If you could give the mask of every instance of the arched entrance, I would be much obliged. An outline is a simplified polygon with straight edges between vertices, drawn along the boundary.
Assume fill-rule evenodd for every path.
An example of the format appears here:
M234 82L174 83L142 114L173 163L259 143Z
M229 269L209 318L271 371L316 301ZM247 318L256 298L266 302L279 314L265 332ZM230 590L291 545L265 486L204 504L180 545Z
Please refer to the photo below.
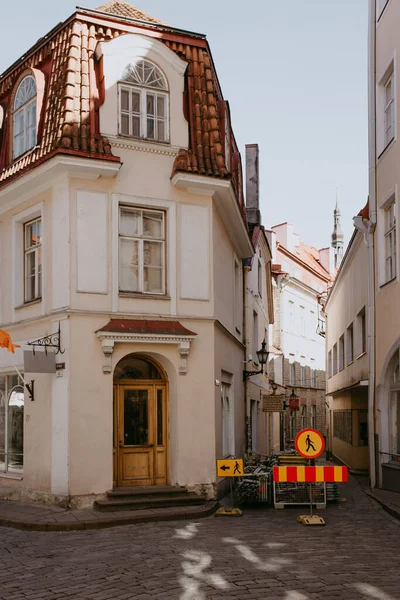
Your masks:
M154 361L145 355L131 354L124 357L117 365L114 372L114 433L113 437L114 447L114 487L167 484L168 437L168 396L167 378L162 368Z

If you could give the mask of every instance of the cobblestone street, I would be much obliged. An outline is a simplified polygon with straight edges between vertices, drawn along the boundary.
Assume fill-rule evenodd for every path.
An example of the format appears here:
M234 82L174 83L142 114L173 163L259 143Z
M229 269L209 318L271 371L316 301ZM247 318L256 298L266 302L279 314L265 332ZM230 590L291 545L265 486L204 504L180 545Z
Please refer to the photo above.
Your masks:
M6 600L79 600L184 600L263 599L267 600L348 599L400 600L400 522L396 521L366 495L355 480L351 479L340 491L347 500L320 512L326 519L326 527L305 527L296 522L296 516L307 511L303 509L267 510L247 510L242 518L207 518L196 523L186 522L155 523L114 528L105 530L64 533L41 533L2 528L0 598Z

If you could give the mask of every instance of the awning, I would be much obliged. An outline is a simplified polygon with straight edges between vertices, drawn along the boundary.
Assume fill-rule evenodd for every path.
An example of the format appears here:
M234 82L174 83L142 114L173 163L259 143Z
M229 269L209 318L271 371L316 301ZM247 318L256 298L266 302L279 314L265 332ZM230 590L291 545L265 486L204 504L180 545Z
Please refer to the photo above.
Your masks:
M345 387L326 393L326 396L333 396L338 395L344 392L360 389L364 388L368 388L369 382L369 380L360 380L356 382L355 383Z
M145 320L115 319L112 319L102 328L95 333L104 332L152 335L154 334L159 335L190 336L196 336L197 334L187 329L177 321Z

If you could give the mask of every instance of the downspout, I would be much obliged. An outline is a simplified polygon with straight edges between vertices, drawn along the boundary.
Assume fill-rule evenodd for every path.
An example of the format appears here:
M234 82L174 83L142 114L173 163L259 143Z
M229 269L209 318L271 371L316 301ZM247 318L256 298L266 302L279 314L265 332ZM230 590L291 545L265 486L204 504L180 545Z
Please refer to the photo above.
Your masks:
M244 354L244 370L247 369L247 330L248 298L247 288L249 267L244 264L243 265L242 273L243 271L243 332ZM244 391L245 429L245 454L250 454L249 445L250 441L249 436L249 431L250 427L249 423L248 394L248 379L244 377Z
M376 74L376 0L369 0L368 51L368 151L369 173L369 220L364 219L360 216L354 218L354 224L356 228L363 232L366 240L368 252L368 343L369 365L368 408L368 442L369 448L370 482L371 489L376 487L377 480L376 441L376 426L375 375L376 362L375 341L375 260L374 233L377 219L376 198Z

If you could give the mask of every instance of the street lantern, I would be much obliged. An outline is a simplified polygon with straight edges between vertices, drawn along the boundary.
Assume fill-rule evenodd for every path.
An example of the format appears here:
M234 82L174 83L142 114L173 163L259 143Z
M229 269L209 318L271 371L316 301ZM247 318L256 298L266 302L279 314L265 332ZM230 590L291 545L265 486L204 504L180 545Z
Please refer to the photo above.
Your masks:
M257 371L250 371L244 370L243 373L243 379L245 380L251 376L254 375L258 374L262 374L264 371L264 365L267 363L269 354L268 350L266 348L266 343L265 338L262 343L261 348L260 350L256 351L258 361L261 366L261 369Z
M290 396L289 397L289 409L292 410L299 410L299 398L295 393L294 389L292 389L292 392Z

